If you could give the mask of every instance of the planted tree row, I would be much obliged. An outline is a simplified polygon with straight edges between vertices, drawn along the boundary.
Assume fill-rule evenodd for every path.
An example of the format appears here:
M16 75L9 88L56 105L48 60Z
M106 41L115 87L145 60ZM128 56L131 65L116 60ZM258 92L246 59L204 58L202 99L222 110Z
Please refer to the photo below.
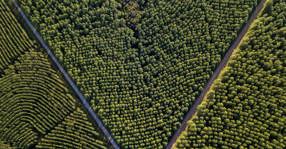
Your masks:
M1 110L0 115L0 140L14 147L21 148L33 147L34 146L41 148L75 146L83 148L107 148L107 142L95 127L91 123L87 118L86 114L77 107L75 100L55 70L52 69L46 56L44 56L39 52L26 52L14 65L10 65L8 69L5 70L5 75L0 80L0 106Z
M14 65L10 65L8 69L5 70L5 75L0 80L0 106L1 110L0 115L0 139L5 142L9 143L13 146L22 148L32 146L37 143L38 139L42 137L65 118L70 113L75 109L75 101L69 92L64 83L60 78L55 70L52 69L48 59L39 52L27 52L19 58L19 59Z
M175 148L202 148L206 147L221 148L286 148L286 133L285 129L286 123L286 52L286 23L285 19L286 15L286 2L283 0L274 0L269 2L262 15L256 21L254 25L249 31L247 37L238 49L236 53L230 61L228 66L218 82L214 85L214 89L211 90L203 106L198 109L198 113L193 119L189 121L188 126L176 143Z
M1 141L0 142L0 148L11 149L13 148L7 144L6 144Z
M4 69L8 67L11 64L22 54L26 51L29 51L33 45L32 41L28 39L28 37L24 30L22 29L20 25L17 21L13 14L7 5L2 0L0 3L0 52L0 77L3 73Z
M18 23L11 11L3 1L0 2L0 60L1 77L0 78L0 148L32 148L45 141L46 135L60 132L63 136L74 136L78 135L82 138L77 144L83 148L107 148L106 141L96 128L92 126L86 115L79 109L75 99L62 79L59 74L52 66L46 55L41 51L34 50L39 49L33 41L29 39L27 35ZM48 147L62 147L73 142L76 138L67 137L59 143L51 142ZM65 127L59 130L57 129L64 123L65 125L67 120L69 126L74 126L69 124L75 122L74 131L70 132L71 127ZM92 143L89 141L95 141Z
M37 148L84 148L88 149L90 148L107 149L107 147L106 140L102 140L102 134L99 133L89 121L86 114L80 109L82 108L76 108L76 110L68 116L58 125L49 133L43 138L41 139L36 147Z
M184 115L188 110L205 85L228 48L247 19L252 10L257 5L257 0L230 0L226 1L216 0L190 0L184 1L176 0L146 1L142 0L134 1L79 1L75 0L67 1L44 1L20 0L22 6L44 38L49 44L84 93L85 97L89 99L94 108L111 131L117 141L122 147L131 148L163 148L173 133L180 125Z

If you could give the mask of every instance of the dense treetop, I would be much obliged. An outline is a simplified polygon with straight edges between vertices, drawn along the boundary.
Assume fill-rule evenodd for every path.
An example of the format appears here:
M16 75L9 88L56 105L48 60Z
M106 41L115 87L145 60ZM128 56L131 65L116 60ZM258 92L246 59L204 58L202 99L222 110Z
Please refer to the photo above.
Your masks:
M201 91L233 40L257 3L257 0L230 0L226 1L216 0L163 0L159 1L155 0L148 1L142 0L121 1L111 0L88 0L80 1L76 0L64 1L44 1L20 0L22 6L49 45L79 86L96 111L115 137L116 141L123 147L134 148L144 147L149 148L161 148L166 145L171 135L178 128L183 117Z
M197 116L188 122L188 127L178 140L176 146L178 148L201 148L205 147L224 148L281 148L286 148L286 132L285 128L286 124L286 54L286 22L285 20L286 14L285 10L286 4L285 0L276 0L268 4L262 16L257 19L254 26L249 32L246 39L239 48L236 53L230 61L228 66L218 82L214 86L214 90L209 93L205 105L199 108Z

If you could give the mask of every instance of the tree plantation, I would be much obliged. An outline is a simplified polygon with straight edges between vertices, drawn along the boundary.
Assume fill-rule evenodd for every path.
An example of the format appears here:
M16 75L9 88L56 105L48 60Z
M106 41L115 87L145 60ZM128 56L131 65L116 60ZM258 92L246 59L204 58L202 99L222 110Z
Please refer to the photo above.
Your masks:
M196 117L188 122L188 127L177 142L176 148L200 148L207 146L217 148L235 148L239 147L250 148L286 148L285 130L286 122L285 112L286 102L286 40L285 20L286 12L286 2L282 0L276 0L267 6L264 13L257 19L254 25L250 30L246 39L237 50L237 54L229 61L229 64L221 78L214 86L214 90L210 92L207 101L206 106L199 109Z
M189 1L183 2L178 0L166 1L84 1L40 1L20 0L23 7L44 38L54 50L56 55L67 69L93 107L113 134L118 143L125 147L137 148L144 147L163 148L168 142L169 138L178 127L184 116L204 86L217 65L253 9L257 3L257 0L229 1ZM222 16L225 20L219 20Z
M286 92L286 28L285 24L286 4L285 0L5 0L1 0L0 7L0 148L95 148L103 149L112 148L117 149L121 148L132 149L145 148L149 149L192 148L286 148L285 132L286 120L285 114Z
M107 148L107 143L104 138L86 117L88 116L78 108L78 104L59 74L52 66L47 56L44 55L42 50L30 39L19 24L11 11L4 2L0 2L1 7L0 14L1 29L0 36L1 49L0 54L1 67L0 90L0 148L9 148L9 146L18 148L51 147L49 148L68 147L64 144L71 144L72 141L78 141L76 138L64 140L50 144L49 136L59 133L63 136L79 136L81 143L80 147L97 148L95 147ZM63 123L69 126L60 128ZM70 132L71 127L77 130ZM73 122L78 125L73 126ZM50 139L56 138L57 136Z

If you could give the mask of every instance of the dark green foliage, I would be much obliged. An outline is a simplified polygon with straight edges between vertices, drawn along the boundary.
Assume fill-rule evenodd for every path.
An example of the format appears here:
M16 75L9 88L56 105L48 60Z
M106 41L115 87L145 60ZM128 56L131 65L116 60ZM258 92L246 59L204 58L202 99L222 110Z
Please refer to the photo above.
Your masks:
M116 141L122 146L127 148L163 148L167 143L172 133L177 129L185 114L201 91L231 43L235 38L242 25L247 19L253 7L257 4L257 0L230 0L226 1L216 0L189 0L183 1L179 0L141 1L120 1L110 0L94 1L90 0L82 1L75 0L65 1L44 1L20 0L22 5L47 42L75 80L91 103L96 111L115 137Z

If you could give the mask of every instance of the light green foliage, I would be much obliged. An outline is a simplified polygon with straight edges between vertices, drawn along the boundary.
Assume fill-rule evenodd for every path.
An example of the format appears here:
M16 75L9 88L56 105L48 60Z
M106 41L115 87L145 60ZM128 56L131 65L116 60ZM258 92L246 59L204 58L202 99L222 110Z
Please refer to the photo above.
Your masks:
M42 149L49 148L83 148L92 149L90 148L106 149L107 147L106 140L102 140L102 138L101 134L97 132L97 131L87 118L87 115L79 108L78 107L75 111L68 116L58 125L48 134L40 140L36 148L44 148Z
M28 147L36 144L39 138L44 135L58 123L62 121L66 115L72 111L75 107L75 100L69 95L68 97L68 90L64 85L63 81L59 79L56 72L51 67L48 59L39 52L27 52L19 58L19 60L14 65L10 65L9 68L5 70L5 75L0 80L0 110L1 108L0 117L0 139L11 144L18 147Z
M88 148L107 148L106 140L98 132L96 126L92 126L86 115L76 106L79 106L69 90L66 83L62 79L59 74L52 66L48 58L27 35L21 26L17 21L12 12L5 3L1 0L0 5L0 148L34 148L40 141L42 146L44 141L48 146L57 146L69 144L77 138L67 138L59 143L54 142L50 145L45 141L51 134L60 132L63 136L80 136L81 140L77 143L83 147L88 146ZM76 123L76 126L67 124L68 129L75 129L71 132L63 128L60 130L57 129L67 122L66 121Z
M195 124L195 128L188 126L188 128L178 140L176 148L201 148L209 146L217 148L286 148L286 134L285 130L286 122L285 112L286 102L286 34L283 30L286 26L285 18L286 16L286 2L282 0L274 0L272 4L268 6L263 15L259 17L255 25L249 32L249 38L242 45L234 58L230 62L229 67L225 72L220 83L215 85L215 90L212 96L209 97L207 106L200 110L197 117L192 120L189 124Z
M6 68L22 54L26 51L29 51L33 46L33 44L31 40L30 40L25 32L17 21L13 14L7 5L1 0L0 5L0 57L0 76L3 75L3 72L5 68Z

